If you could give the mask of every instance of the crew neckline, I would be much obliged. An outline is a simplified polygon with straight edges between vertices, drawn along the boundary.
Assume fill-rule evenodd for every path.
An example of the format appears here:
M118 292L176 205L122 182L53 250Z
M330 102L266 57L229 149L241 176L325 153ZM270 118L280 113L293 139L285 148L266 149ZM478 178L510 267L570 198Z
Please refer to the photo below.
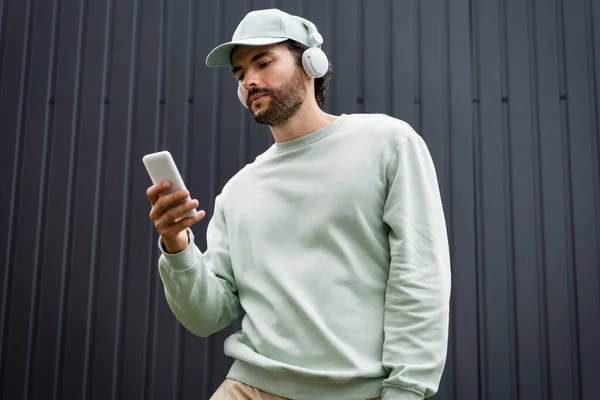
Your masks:
M273 146L275 152L280 153L285 152L305 146L315 142L327 136L340 127L347 119L348 115L342 113L339 117L322 128L309 134L284 142L279 143L275 142Z

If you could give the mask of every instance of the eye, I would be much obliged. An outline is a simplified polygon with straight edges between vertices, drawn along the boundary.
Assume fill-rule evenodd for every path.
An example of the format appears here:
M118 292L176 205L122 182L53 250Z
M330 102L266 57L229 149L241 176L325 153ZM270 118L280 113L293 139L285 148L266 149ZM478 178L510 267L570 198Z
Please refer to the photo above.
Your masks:
M267 66L271 64L271 61L268 61L261 63L259 67L262 69L266 68Z
M238 81L242 81L244 77L244 74L241 74L237 77Z

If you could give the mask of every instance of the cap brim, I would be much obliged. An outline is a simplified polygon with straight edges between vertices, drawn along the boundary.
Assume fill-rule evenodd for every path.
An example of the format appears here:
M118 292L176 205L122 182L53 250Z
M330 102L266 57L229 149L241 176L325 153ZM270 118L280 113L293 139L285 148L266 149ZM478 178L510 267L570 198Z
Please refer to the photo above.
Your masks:
M285 37L283 38L251 38L225 43L214 48L208 55L206 59L206 64L210 67L214 67L231 66L230 54L234 47L239 45L254 46L260 46L280 43L289 39Z

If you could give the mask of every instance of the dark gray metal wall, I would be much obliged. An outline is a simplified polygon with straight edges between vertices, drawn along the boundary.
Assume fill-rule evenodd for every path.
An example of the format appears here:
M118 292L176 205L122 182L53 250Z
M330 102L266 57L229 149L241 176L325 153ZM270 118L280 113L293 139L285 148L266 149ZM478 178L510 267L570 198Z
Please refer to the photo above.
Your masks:
M438 170L452 247L453 291L450 352L438 399L596 399L600 367L600 173L599 158L600 2L596 0L419 0L258 1L130 0L1 0L0 5L0 183L4 188L0 197L0 398L5 399L206 399L224 377L231 360L222 356L222 341L236 326L207 339L196 338L183 329L169 312L157 274L156 235L148 218L149 206L144 192L150 183L140 159L144 154L165 148L173 152L192 191L211 216L214 197L229 178L273 142L267 129L252 122L235 97L235 82L228 70L209 70L203 61L212 46L229 38L242 16L251 9L276 6L312 19L321 30L337 72L329 92L327 112L384 112L408 121L426 138ZM207 218L193 228L203 249Z

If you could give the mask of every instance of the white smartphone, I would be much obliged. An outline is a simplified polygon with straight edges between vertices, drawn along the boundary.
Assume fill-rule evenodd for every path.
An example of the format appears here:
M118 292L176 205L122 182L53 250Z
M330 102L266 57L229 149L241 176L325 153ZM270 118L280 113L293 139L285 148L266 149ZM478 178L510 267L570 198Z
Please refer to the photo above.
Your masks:
M171 181L171 187L160 195L163 196L183 189L187 189L171 154L167 150L154 153L148 154L143 157L143 162L154 185L167 181ZM182 215L184 218L196 216L196 209L192 209ZM191 200L190 195L188 197L172 206L175 207Z

